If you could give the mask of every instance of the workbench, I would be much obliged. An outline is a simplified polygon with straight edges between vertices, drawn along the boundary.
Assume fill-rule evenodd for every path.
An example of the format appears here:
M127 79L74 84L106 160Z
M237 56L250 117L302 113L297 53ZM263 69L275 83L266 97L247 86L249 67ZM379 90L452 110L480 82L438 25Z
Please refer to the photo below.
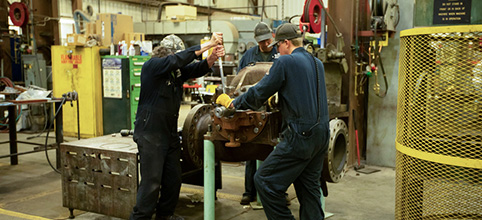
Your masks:
M116 134L75 141L61 144L60 150L61 154L62 173L62 196L63 206L69 208L73 218L73 209L77 209L122 218L128 218L136 200L136 195L139 181L137 147L131 136L123 137L119 134Z
M63 126L62 109L61 107L63 103L61 99L47 100L49 99L40 99L36 100L28 100L16 101L14 100L6 102L1 102L0 106L7 107L8 110L9 140L0 142L0 144L10 143L10 154L6 155L1 155L0 158L10 157L10 165L18 165L18 156L37 152L45 150L42 148L38 148L31 151L18 152L18 148L17 144L19 143L37 145L44 146L44 144L40 144L31 142L17 140L16 120L17 116L17 107L23 105L53 104L55 107L54 109L58 112L55 118L55 133L56 143L52 145L52 144L46 147L56 148L57 168L60 167L60 160L59 147L63 140Z

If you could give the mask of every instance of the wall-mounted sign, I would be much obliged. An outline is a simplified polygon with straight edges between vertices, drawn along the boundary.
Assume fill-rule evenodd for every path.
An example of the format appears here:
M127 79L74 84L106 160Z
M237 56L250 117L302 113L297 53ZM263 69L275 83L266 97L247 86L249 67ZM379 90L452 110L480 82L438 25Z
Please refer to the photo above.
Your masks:
M433 24L470 24L472 0L434 0Z

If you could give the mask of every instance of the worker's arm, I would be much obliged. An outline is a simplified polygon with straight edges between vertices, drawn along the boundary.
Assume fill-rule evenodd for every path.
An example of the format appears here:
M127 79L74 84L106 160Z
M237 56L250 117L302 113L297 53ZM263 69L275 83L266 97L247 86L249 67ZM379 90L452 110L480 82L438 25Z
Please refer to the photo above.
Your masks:
M247 92L240 96L235 99L232 103L235 108L240 110L247 109L259 109L266 101L270 97L276 93L285 83L285 79L286 79L283 65L285 63L277 59L273 64L269 71L269 74L264 76L256 85L250 88Z
M197 57L195 52L202 48L198 45L186 49L177 53L164 57L153 57L147 62L143 65L143 72L148 72L152 73L154 77L168 78L172 71L174 71L189 64Z
M216 32L212 34L210 41L207 42L203 44L201 44L201 48L195 52L197 56L199 56L204 52L215 46L224 44L223 43L223 34L219 32Z
M165 57L155 58L151 58L148 62L148 67L156 76L165 77L161 75L171 74L171 72L181 68L187 65L193 61L197 57L207 50L218 45L222 44L222 33L213 33L211 40L201 45L191 47L187 49L171 55Z
M211 70L211 68L216 60L220 57L224 56L225 55L224 48L223 46L219 45L214 48L214 49L211 55L207 58L200 62L190 64L180 69L181 71L181 79L183 82L191 78L195 78L200 77L204 75Z

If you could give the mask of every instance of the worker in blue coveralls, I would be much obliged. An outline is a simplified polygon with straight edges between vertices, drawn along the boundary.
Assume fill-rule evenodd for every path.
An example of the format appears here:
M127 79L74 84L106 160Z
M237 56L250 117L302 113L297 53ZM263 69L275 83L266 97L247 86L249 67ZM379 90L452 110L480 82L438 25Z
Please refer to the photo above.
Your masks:
M210 41L200 45L194 46L182 51L176 51L182 48L170 39L161 41L161 46L153 50L152 58L143 65L141 75L141 89L135 124L134 139L138 146L140 157L140 164L141 180L137 194L137 201L129 219L151 219L152 215L156 212L156 219L167 220L180 220L185 219L173 214L178 201L181 185L181 176L180 155L181 151L179 135L177 130L178 114L183 93L182 86L186 80L202 76L208 72L218 57L224 56L224 50L222 46L222 33L213 33ZM190 63L195 59L210 48L214 48L212 54L200 62Z
M267 75L245 93L234 100L224 93L217 98L216 103L241 110L246 109L257 109L261 106L274 94L278 92L279 105L282 116L282 130L279 143L259 168L255 175L255 183L266 215L269 220L295 219L284 201L284 193L293 182L300 205L300 220L324 219L324 214L321 205L320 179L323 160L328 148L329 138L329 124L324 69L322 62L307 52L303 47L301 32L297 26L290 23L282 24L277 30L275 39L270 46L276 45L281 56L275 60Z
M254 37L258 44L258 47L253 47L247 50L241 59L237 71L238 73L245 67L251 64L255 64L257 62L272 62L279 55L277 51L276 47L269 47L273 40L274 34L271 28L267 24L263 22L259 22L255 27L254 32ZM257 194L256 189L254 183L254 177L257 167L256 160L246 161L245 174L245 190L243 194L242 198L240 202L241 205L247 205L251 202L256 200Z

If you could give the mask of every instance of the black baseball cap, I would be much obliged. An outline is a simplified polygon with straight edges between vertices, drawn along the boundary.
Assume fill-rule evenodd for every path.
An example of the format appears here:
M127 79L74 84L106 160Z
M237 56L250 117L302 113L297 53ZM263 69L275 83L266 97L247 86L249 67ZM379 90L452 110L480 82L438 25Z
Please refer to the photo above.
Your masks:
M288 39L288 40L301 37L302 35L300 30L298 26L294 24L290 23L285 23L280 26L277 29L275 33L275 40L267 47L271 47L275 45L280 41L282 41Z
M259 22L256 26L254 31L255 39L258 43L265 40L273 38L272 37L272 31L271 29L267 24L263 22Z

